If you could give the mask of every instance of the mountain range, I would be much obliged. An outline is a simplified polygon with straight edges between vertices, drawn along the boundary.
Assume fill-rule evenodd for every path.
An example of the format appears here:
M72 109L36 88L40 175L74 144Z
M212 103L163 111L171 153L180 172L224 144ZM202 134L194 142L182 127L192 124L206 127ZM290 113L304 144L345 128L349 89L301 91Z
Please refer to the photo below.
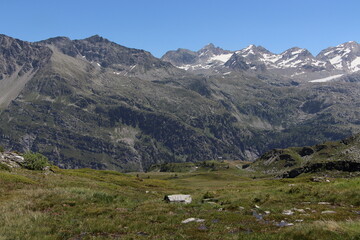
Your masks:
M315 58L307 49L295 47L289 49L280 54L275 54L260 46L251 45L241 50L235 51L230 51L224 50L211 44L208 45L196 52L184 49L179 49L175 51L168 51L161 59L167 61L178 67L189 71L205 73L211 71L211 74L218 73L226 74L230 71L244 71L254 74L266 74L287 79L293 79L299 81L310 81L314 82L321 81L329 81L340 77L344 75L354 73L360 71L360 45L356 42L352 41L322 50Z
M146 171L151 165L169 162L190 162L214 159L230 159L253 160L272 148L283 148L291 146L312 145L327 140L339 140L360 130L359 89L360 76L358 72L359 44L351 42L323 50L318 56L314 57L305 49L293 48L281 54L274 54L261 47L251 46L239 51L227 51L210 44L197 52L183 49L168 52L159 60L146 51L125 47L96 35L82 40L72 40L66 37L58 37L31 43L0 34L0 144L10 149L21 151L36 151L44 154L54 163L63 168L75 168L86 167L127 171Z

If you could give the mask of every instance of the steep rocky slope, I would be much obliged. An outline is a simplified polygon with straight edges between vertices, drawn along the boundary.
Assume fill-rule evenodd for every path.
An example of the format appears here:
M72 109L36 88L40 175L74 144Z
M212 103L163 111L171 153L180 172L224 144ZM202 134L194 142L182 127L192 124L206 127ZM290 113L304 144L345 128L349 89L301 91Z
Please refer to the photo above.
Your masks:
M347 81L336 83L316 83L301 85L256 78L242 72L234 72L226 74L202 75L191 74L153 57L145 51L127 48L97 36L81 40L71 40L63 37L55 38L36 43L20 43L47 53L38 66L13 98L8 106L2 108L0 115L0 135L1 145L20 151L30 150L43 153L53 162L62 167L68 168L87 167L102 169L114 169L123 171L136 170L145 170L153 164L168 162L199 161L219 158L252 160L271 148L287 147L293 145L310 145L326 140L335 140L343 138L359 130L358 98L360 89L358 81ZM32 62L37 55L31 55L25 62ZM205 55L212 56L209 51L203 50Z
M0 35L0 107L6 107L12 100L16 98L25 85L39 69L47 63L51 55L51 50L42 46L37 46L20 40L14 39L4 35Z

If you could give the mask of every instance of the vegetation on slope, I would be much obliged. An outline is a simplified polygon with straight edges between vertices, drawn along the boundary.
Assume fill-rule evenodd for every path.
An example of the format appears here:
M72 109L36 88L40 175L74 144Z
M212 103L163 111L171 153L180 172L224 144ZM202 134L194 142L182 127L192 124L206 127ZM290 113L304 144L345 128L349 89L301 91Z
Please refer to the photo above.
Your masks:
M268 173L276 174L285 177L295 177L303 173L312 172L319 172L335 170L347 172L356 172L360 171L360 135L358 134L340 141L334 142L326 142L312 146L302 147L292 147L285 149L274 149L264 154L251 165L251 169L259 170Z
M214 162L209 162L194 171L188 172L156 172L125 174L111 171L103 171L87 169L65 170L52 167L53 172L16 169L11 172L0 170L0 239L218 239L357 239L360 235L360 178L328 178L329 182L310 182L312 175L305 175L301 178L289 179L274 179L241 169L242 162L224 162L230 167L216 170L208 168ZM170 204L163 201L165 194L191 194L193 199L192 204ZM204 219L203 222L181 223L188 218ZM284 214L287 210L294 213L288 215Z
M359 93L358 82L307 84L296 84L271 76L250 76L240 72L234 72L224 75L218 73L210 76L189 74L155 58L145 51L126 48L97 36L82 40L72 40L62 37L36 43L28 43L2 36L9 44L2 46L6 62L5 67L0 69L4 93L8 92L8 84L16 87L10 96L0 96L8 103L0 109L0 140L6 147L20 151L40 151L53 163L65 168L76 168L85 167L124 171L146 171L151 165L169 162L193 162L215 159L253 160L270 149L314 144L327 140L338 140L359 130L359 113L357 105ZM12 71L21 68L27 70L23 74ZM19 45L24 45L29 51L19 51Z

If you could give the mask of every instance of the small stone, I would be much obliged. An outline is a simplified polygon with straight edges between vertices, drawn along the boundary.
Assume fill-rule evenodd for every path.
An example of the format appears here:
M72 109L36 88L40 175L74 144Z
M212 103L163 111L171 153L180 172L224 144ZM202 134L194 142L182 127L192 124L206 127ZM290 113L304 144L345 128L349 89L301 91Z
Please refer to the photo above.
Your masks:
M326 211L322 211L321 214L333 214L337 212L334 211L328 210Z
M150 235L148 233L142 232L137 232L137 235L144 236Z
M185 224L190 222L195 221L195 218L189 218L184 220L180 223L182 223Z
M296 222L301 222L305 221L301 219L297 219L297 220L294 221Z
M260 209L260 206L256 205L255 204L255 208Z
M204 222L205 220L204 219L194 218L189 218L184 220L180 223L183 223L184 224L195 221L196 222Z
M269 211L264 211L265 214L268 215L272 212Z
M289 223L283 220L281 222L276 224L276 226L280 227L293 226L294 224L293 223Z
M282 214L287 215L292 215L295 213L291 210L284 210L282 213Z
M202 224L197 228L200 230L207 230L208 228L203 224Z
M302 209L293 208L294 211L302 213L305 213L305 211L306 210Z
M253 211L253 216L258 220L262 220L263 218L262 214L259 214L255 211Z
M318 202L319 205L330 205L332 203L328 202Z

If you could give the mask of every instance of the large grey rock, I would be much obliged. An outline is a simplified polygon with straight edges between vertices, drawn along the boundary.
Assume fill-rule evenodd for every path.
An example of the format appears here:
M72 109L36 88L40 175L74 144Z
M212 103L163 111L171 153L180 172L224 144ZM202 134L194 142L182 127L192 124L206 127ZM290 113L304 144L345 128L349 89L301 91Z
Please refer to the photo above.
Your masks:
M1 163L11 168L17 168L21 167L21 164L25 162L25 158L15 153L11 152L7 152L5 153L0 153L0 163Z

